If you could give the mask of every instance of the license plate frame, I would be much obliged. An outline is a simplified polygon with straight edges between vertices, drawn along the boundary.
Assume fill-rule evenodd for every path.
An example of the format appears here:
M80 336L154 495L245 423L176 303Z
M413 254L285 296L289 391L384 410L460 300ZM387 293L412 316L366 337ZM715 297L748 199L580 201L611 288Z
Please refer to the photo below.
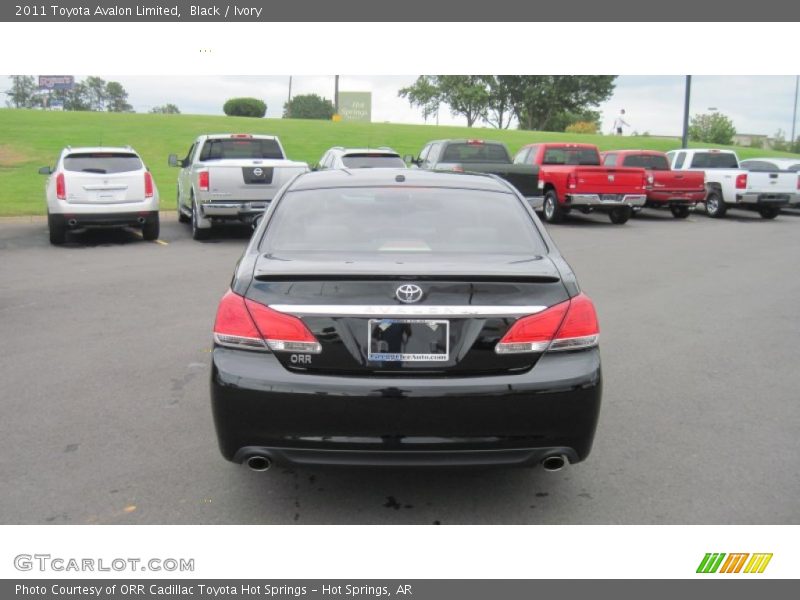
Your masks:
M445 319L380 318L378 319L369 319L367 325L367 358L369 362L446 362L450 360L450 321ZM421 342L436 342L437 346L444 346L444 352L435 352L427 351L407 352L407 339L403 341L383 339L383 335L391 328L395 328L399 326L414 326L421 332L425 332L426 325L431 332L428 339ZM378 333L379 339L375 339L374 333ZM402 348L396 348L398 343L402 344ZM438 340L431 338L438 337Z

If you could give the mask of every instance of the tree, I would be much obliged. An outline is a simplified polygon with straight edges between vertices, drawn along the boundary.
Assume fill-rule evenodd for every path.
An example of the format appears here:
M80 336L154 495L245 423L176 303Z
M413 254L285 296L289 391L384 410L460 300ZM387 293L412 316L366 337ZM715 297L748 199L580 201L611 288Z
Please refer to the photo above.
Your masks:
M248 97L228 99L223 106L223 112L229 116L237 116L261 118L265 116L267 109L266 103L259 99Z
M412 106L416 105L423 108L423 113L427 118L432 112L433 107L443 103L448 105L453 115L461 115L467 118L467 127L472 127L476 121L485 117L488 110L490 99L486 76L437 75L433 76L419 76L414 85L399 90L399 96L408 98Z
M12 88L6 91L8 97L7 106L12 106L16 108L30 108L39 103L36 94L38 87L34 78L35 77L23 75L12 75L10 78L12 82Z
M167 103L166 105L153 107L149 112L156 114L180 114L180 110L176 105L171 103Z
M599 131L601 115L599 111L587 110L577 112L572 112L568 111L556 113L549 118L541 129L548 131L567 131L569 127L578 123L589 123L595 125L595 131Z
M720 113L717 112L709 114L698 114L692 117L688 132L690 141L728 145L732 143L736 130L731 119Z
M419 76L413 85L399 90L398 96L408 99L411 106L418 106L422 111L423 117L426 122L428 118L437 114L440 107L441 101L440 92L438 87L430 76Z
M106 82L104 79L94 76L90 76L83 82L86 92L86 99L89 105L89 110L101 111L105 110L106 100L107 102Z
M333 103L328 99L315 94L306 94L295 96L283 105L283 117L295 119L320 119L329 120L333 117L335 110Z
M502 76L498 77L507 88L509 99L521 129L543 130L556 115L567 113L580 113L608 99L614 91L616 75L583 75L579 76L565 75L559 76L545 75L543 76Z
M51 102L58 101L62 103L64 110L77 111L86 111L91 110L91 101L88 89L84 83L78 82L69 90L53 90L50 95Z
M513 109L510 99L509 90L504 80L497 76L483 76L487 86L489 98L487 108L486 122L498 129L506 129L511 125L513 114Z
M109 81L105 87L106 108L110 112L133 112L133 107L127 101L128 93L120 83L115 81Z

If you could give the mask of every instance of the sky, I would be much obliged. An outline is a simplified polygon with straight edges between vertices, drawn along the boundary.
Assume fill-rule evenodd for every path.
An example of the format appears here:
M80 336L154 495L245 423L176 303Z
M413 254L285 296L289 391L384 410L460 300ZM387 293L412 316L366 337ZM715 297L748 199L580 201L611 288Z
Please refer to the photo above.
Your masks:
M141 76L99 74L103 79L121 82L129 94L129 101L137 112L148 112L152 107L170 102L177 105L184 114L222 114L222 106L226 99L237 96L252 96L262 98L268 105L267 117L279 118L288 95L289 77L281 76ZM739 133L774 135L780 129L788 139L792 124L792 115L795 99L795 75L783 76L695 76L692 81L691 114L704 113L714 109L730 117ZM685 81L684 76L647 76L625 75L617 79L614 95L599 107L603 117L603 132L610 132L614 118L621 108L626 110L627 134L632 132L679 136L681 132ZM423 123L422 113L396 94L399 89L414 82L416 75L402 76L340 76L340 91L372 91L372 113L374 122ZM292 95L314 93L333 99L334 76L295 76L292 81ZM465 118L451 115L447 107L442 107L438 123L465 125ZM0 90L7 90L11 85L6 76L0 76ZM76 75L76 79L83 79L85 75ZM5 96L1 96L0 102L5 103Z

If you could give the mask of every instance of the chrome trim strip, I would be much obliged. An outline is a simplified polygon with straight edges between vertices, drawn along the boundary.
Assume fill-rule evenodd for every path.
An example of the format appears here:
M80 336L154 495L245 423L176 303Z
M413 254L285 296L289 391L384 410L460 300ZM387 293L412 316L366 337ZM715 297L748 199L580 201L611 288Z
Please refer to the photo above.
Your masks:
M435 316L468 317L513 317L534 314L545 310L547 306L533 305L513 305L493 306L471 305L314 305L288 304L274 304L269 307L280 312L300 316L310 316L317 315L337 317L343 316L364 317L383 316L387 317L400 316Z

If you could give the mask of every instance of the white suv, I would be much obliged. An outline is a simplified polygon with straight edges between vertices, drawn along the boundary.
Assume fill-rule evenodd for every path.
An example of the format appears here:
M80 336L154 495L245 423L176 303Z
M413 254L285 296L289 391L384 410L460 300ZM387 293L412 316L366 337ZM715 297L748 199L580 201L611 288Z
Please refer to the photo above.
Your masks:
M86 147L78 148L66 147L60 154L54 168L44 166L38 170L40 174L49 175L46 185L46 195L50 241L54 245L64 243L67 231L91 228L122 227L132 226L141 228L143 239L156 240L159 234L159 194L152 176L137 153L129 147Z
M405 168L406 164L398 153L388 147L372 148L354 148L332 147L322 156L315 170L362 168Z

